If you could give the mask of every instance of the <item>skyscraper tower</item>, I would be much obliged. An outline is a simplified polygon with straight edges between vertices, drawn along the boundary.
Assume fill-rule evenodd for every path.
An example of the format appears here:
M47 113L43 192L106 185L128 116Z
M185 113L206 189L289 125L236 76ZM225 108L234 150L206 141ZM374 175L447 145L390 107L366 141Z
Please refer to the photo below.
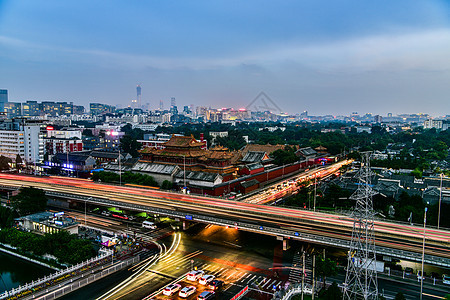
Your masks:
M160 104L159 109L162 111L164 108L164 101L162 100L160 100Z
M137 94L137 108L142 108L141 97L141 87L139 83L136 88Z
M5 103L8 103L8 90L4 89L0 89L0 112L4 112Z
M176 102L175 97L172 97L171 100L171 107L172 107L176 106Z
M372 173L370 167L370 158L371 152L361 152L361 168L358 173L359 181L358 188L352 195L350 199L356 200L356 205L352 214L354 221L352 233L352 237L348 254L348 261L344 292L344 299L359 300L359 299L370 300L378 299L378 292L376 268L375 236L374 233L374 213L372 197L376 194L373 190L371 184Z

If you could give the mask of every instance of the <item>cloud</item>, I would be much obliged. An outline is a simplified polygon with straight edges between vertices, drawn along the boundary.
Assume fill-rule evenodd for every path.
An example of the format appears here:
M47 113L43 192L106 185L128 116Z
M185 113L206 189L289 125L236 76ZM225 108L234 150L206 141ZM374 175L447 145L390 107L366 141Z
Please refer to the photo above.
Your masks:
M41 51L43 59L49 60L54 59L92 63L100 66L133 69L140 69L153 68L165 70L187 69L192 70L206 70L249 66L253 69L263 69L272 68L288 62L293 62L311 69L328 72L342 72L391 71L416 70L423 71L445 71L450 69L450 57L447 52L450 47L450 29L437 29L437 30L391 35L380 35L351 39L345 39L335 42L307 45L292 43L288 44L262 45L259 52L247 52L243 49L240 55L203 58L193 56L189 57L169 56L138 55L131 53L123 53L99 49L70 48L38 44L4 36L0 36L0 44L23 50L28 51L36 58L35 51Z

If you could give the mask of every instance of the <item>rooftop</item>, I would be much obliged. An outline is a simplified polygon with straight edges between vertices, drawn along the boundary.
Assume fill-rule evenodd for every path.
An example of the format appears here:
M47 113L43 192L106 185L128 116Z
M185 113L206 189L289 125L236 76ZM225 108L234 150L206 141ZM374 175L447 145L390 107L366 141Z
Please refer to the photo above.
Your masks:
M48 226L59 228L65 228L73 226L78 224L73 218L67 217L60 213L56 213L45 211L46 212L41 212L21 217L16 219L17 220L25 220L37 223L44 224Z
M261 161L269 159L265 151L248 151L242 159L242 162L246 163L250 163L261 162Z
M174 176L179 179L184 178L182 179L186 178L186 180L206 181L211 182L213 182L218 178L222 176L216 173L199 172L193 171L186 171L186 177L184 177L184 171L181 170Z
M138 172L154 173L170 175L174 173L179 167L175 165L159 164L155 163L137 162L131 169L131 171Z

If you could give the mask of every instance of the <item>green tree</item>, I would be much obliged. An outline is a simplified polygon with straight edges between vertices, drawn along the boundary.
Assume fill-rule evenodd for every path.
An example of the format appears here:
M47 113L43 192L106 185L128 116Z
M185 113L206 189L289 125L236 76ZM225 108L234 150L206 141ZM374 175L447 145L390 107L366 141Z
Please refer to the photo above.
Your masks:
M286 146L284 149L280 149L273 152L271 155L274 159L274 164L278 165L279 166L287 164L293 163L299 160L295 153L295 147Z
M406 299L403 293L402 292L398 292L395 297L395 300L406 300Z
M15 161L16 163L16 169L19 170L22 168L23 161L20 155L18 154L17 153Z
M326 277L333 276L337 274L337 266L336 262L329 259L329 258L324 259L322 258L318 258L320 259L316 259L316 274L324 279L324 283L326 279Z
M319 297L320 299L329 300L338 300L342 299L342 293L336 282L334 282L327 288L329 289L322 289L319 293Z
M169 180L164 180L161 185L161 189L170 190L171 190L173 186L172 182L168 181Z
M10 164L12 163L12 159L4 156L2 154L0 157L0 170L9 170L10 168Z
M324 197L323 200L320 200L320 205L323 206L337 208L337 207L348 208L352 206L352 201L348 199L350 197L351 193L347 190L342 189L341 187L335 184L331 184L326 192Z
M410 174L416 178L418 179L422 178L422 172L419 168L415 168Z
M45 210L47 203L47 198L44 191L40 189L38 189L31 187L22 187L19 192L19 194L11 198L11 203L14 209L18 211L20 215L26 215L38 212Z
M91 129L84 129L82 133L84 136L88 137L92 137L93 135L93 133Z
M227 137L217 137L216 139L216 143L220 145L228 148L231 150L238 150L245 146L246 144L245 140L243 137L243 133L237 130L230 130Z
M14 219L16 216L17 215L15 211L7 207L0 206L0 228L8 228L12 226L14 222Z
M137 139L130 135L126 135L120 139L120 147L123 152L128 153L134 158L139 157L139 153L138 151L142 148L142 144L140 144L137 140Z

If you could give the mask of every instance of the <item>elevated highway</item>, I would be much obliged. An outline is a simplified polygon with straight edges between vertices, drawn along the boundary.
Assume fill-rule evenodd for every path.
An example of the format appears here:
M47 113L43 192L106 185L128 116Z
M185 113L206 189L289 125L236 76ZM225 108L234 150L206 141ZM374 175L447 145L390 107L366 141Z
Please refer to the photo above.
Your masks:
M0 188L6 190L15 190L21 187L26 187L30 186L42 189L50 196L106 206L115 206L126 210L143 211L164 215L184 220L233 227L242 230L246 230L279 237L344 248L349 248L353 221L350 217L346 216L239 202L217 198L181 194L150 189L125 186L118 186L95 183L89 180L54 177L36 177L6 174L0 174ZM406 258L415 261L422 261L422 249L423 227L413 226L376 220L375 229L377 253L402 259ZM426 233L425 262L445 267L450 267L450 231L427 228Z

